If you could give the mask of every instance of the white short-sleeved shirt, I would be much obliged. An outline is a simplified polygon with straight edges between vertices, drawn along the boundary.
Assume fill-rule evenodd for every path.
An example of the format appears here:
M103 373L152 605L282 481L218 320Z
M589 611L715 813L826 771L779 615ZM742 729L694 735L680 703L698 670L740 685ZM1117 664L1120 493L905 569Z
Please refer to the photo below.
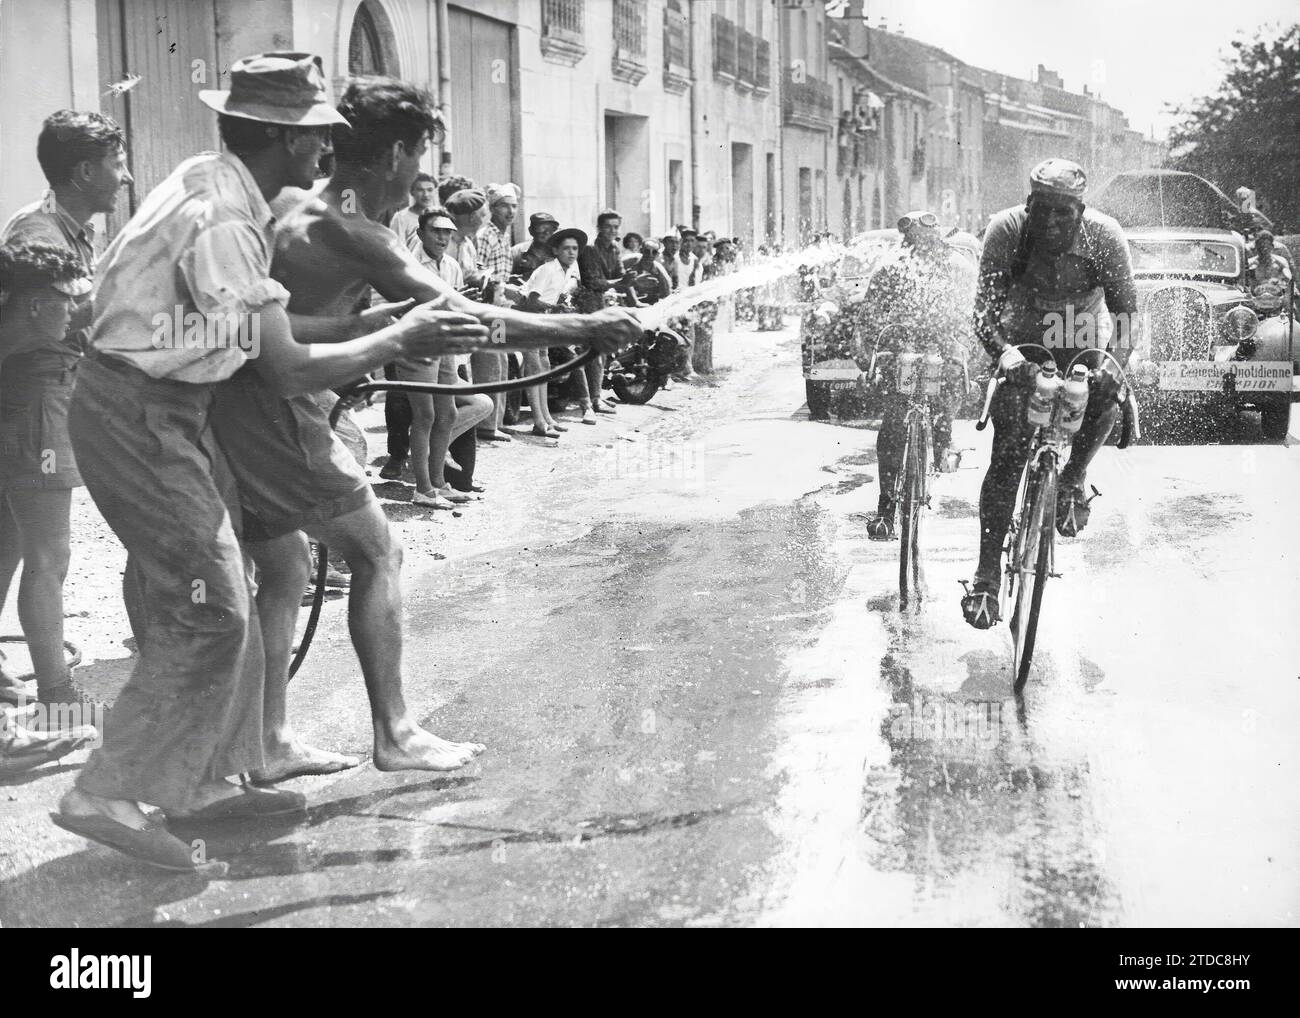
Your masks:
M98 269L91 346L128 362L150 376L194 383L213 383L231 376L248 359L231 325L250 328L248 316L271 303L287 305L290 293L270 276L275 220L257 184L238 156L227 152L200 154L180 164L145 200L105 253ZM225 339L217 344L187 341L191 327L196 335L207 322L215 326L207 335Z
M445 252L437 261L427 253L422 244L415 253L420 264L428 268L455 289L461 288L464 284L463 272L458 262Z
M525 295L536 292L542 302L553 305L557 303L563 294L570 292L579 284L580 276L576 261L566 269L560 263L558 259L553 259L534 270L523 288Z

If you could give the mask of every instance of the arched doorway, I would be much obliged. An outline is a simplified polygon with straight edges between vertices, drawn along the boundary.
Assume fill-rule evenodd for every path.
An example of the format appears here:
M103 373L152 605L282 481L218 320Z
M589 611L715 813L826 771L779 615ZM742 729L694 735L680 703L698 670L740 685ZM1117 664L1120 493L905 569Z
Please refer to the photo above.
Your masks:
M380 3L375 0L362 0L355 12L349 38L348 57L348 70L350 75L379 75L400 76L400 68L396 53L396 40L390 19Z

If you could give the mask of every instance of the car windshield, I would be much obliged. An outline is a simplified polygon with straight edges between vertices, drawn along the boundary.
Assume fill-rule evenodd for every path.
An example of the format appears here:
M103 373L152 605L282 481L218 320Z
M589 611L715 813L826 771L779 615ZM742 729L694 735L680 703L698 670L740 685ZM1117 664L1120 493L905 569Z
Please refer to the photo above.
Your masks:
M1238 253L1231 243L1191 240L1129 240L1134 273L1186 273L1193 274L1208 273L1235 278L1240 272Z

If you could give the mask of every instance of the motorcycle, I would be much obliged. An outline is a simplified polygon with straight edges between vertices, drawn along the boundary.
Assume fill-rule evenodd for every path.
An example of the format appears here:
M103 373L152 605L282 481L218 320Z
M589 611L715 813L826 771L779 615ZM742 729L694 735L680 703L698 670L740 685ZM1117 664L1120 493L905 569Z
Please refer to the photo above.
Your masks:
M606 358L601 386L602 390L612 390L621 402L632 404L645 404L662 388L671 375L684 370L688 344L677 332L664 326L644 330L639 341ZM566 402L578 400L581 391L571 371L550 382L548 391L553 410L561 410ZM549 352L552 365L557 367L574 358L573 352L566 347L551 347ZM579 313L567 294L557 309L547 313ZM521 394L517 390L509 395L507 413L519 413ZM629 298L621 299L630 308L648 306ZM512 377L516 377L518 369L512 356ZM611 305L620 303L619 297L606 301Z

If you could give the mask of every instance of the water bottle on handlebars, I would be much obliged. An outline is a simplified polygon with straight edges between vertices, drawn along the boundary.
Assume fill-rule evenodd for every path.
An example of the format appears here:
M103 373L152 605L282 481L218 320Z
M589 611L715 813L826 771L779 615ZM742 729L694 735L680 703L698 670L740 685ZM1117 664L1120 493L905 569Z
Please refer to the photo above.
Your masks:
M910 395L936 397L940 395L943 383L944 361L940 354L932 352L925 354L913 351L904 351L897 356L897 391Z
M1082 424L1089 396L1089 370L1084 364L1075 364L1071 369L1061 388L1060 397L1060 411L1059 426L1063 433L1072 435L1078 432Z
M917 380L917 373L921 366L921 354L911 351L904 351L897 356L897 386L899 391L905 393L911 393L915 391Z
M1041 368L1035 379L1035 383L1028 402L1027 418L1030 424L1037 426L1045 426L1050 425L1058 394L1062 385L1054 362L1048 361Z
M923 363L924 369L924 395L935 397L939 396L942 390L944 367L944 360L937 352L933 351L925 355Z

